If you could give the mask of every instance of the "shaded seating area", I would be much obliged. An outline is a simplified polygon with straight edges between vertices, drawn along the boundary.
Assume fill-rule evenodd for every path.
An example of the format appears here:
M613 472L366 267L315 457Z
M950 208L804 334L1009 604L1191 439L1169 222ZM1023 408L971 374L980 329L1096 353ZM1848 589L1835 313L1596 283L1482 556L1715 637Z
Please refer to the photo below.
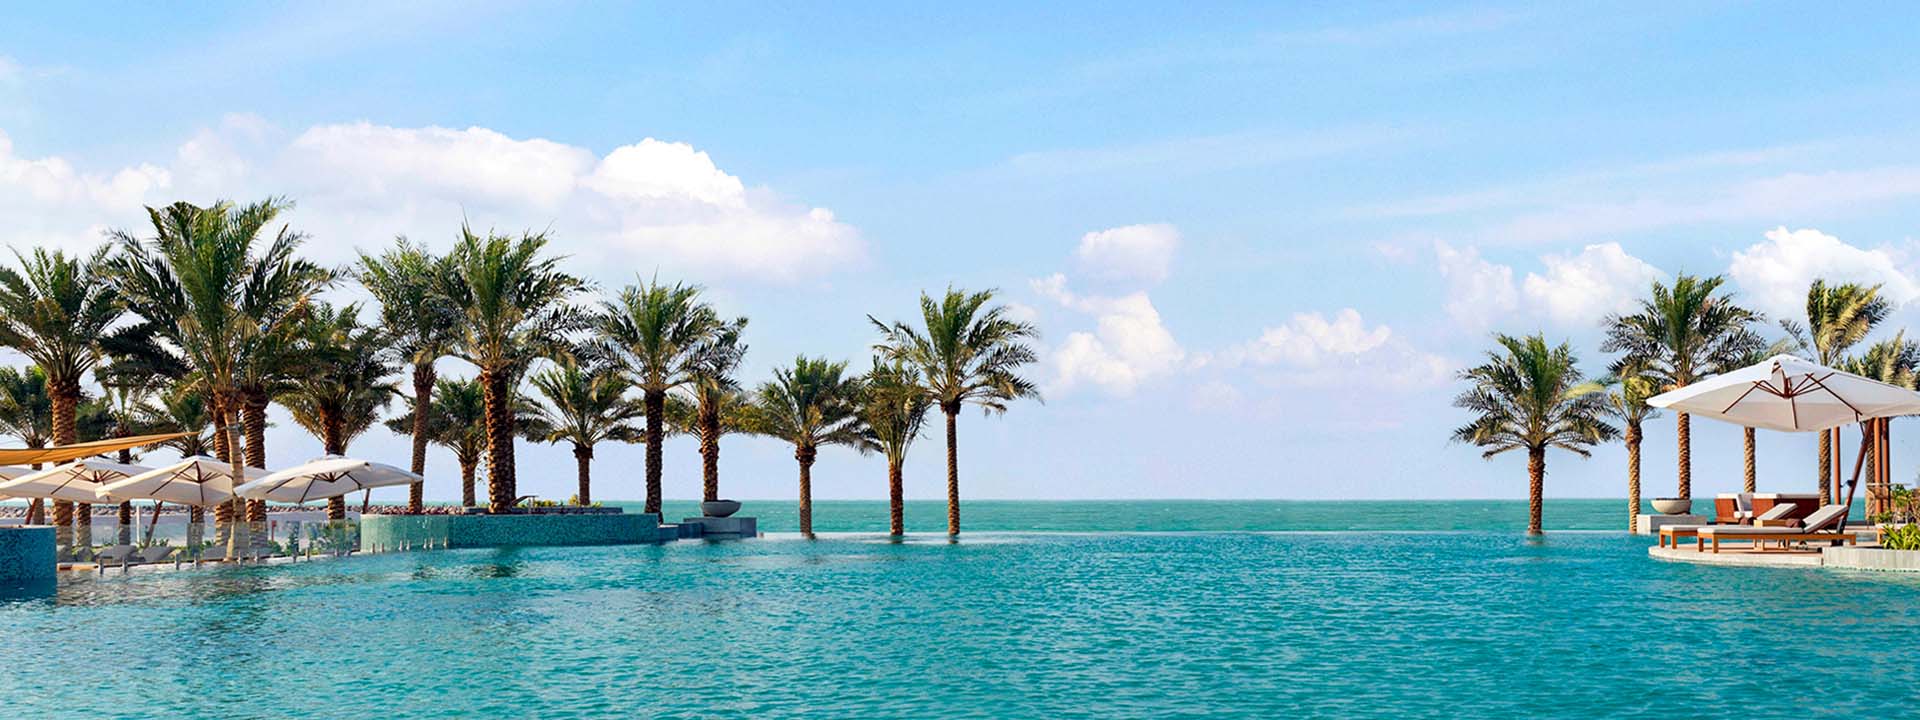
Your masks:
M1696 551L1705 551L1710 542L1712 552L1719 553L1723 540L1750 541L1754 550L1765 550L1769 543L1778 543L1779 549L1786 550L1796 543L1811 543L1818 542L1856 544L1857 534L1844 531L1843 523L1848 511L1847 506L1835 504L1822 507L1803 520L1782 520L1780 525L1759 524L1751 527L1735 526L1710 526L1699 529L1695 534Z

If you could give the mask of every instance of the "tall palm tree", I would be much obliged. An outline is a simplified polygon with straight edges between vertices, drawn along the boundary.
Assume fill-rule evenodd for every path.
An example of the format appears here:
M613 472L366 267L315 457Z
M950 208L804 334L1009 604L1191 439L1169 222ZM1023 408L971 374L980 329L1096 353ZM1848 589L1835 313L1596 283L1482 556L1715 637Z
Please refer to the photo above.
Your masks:
M1868 347L1860 356L1846 360L1840 367L1849 372L1903 388L1914 389L1920 384L1920 344L1905 339L1903 330L1890 339L1878 342ZM1870 453L1865 456L1867 474L1870 479L1868 487L1868 511L1870 515L1884 511L1891 501L1891 487L1880 480L1878 453ZM1890 423L1893 418L1885 418L1867 425L1874 444L1888 440L1885 423Z
M703 500L719 500L718 465L720 439L728 435L753 434L752 397L748 391L734 383L723 384L698 379L686 389L685 397L679 394L669 395L665 402L666 432L669 436L687 436L699 439L703 465Z
M929 398L946 416L948 535L960 534L957 417L964 404L976 404L989 414L1003 413L1011 401L1024 398L1041 399L1036 385L1019 375L1020 369L1038 358L1027 342L1038 337L1033 325L1012 318L1004 305L987 306L994 296L993 290L970 293L950 288L939 301L923 293L921 299L922 329L898 322L890 325L868 316L884 338L874 347L883 359L903 361L919 370Z
M1589 447L1618 437L1618 430L1603 420L1607 412L1607 397L1598 383L1585 382L1569 344L1550 346L1541 334L1518 338L1504 335L1494 336L1499 348L1488 353L1484 364L1461 371L1458 377L1472 385L1455 399L1454 406L1474 413L1473 420L1453 431L1452 440L1481 447L1485 459L1513 450L1526 450L1528 457L1530 518L1527 533L1540 535L1546 449L1562 448L1583 457L1591 456Z
M1658 380L1645 375L1640 368L1629 363L1615 370L1615 376L1603 384L1612 386L1606 397L1606 410L1609 415L1621 421L1624 428L1622 439L1626 445L1628 462L1628 532L1635 532L1641 503L1641 459L1642 423L1657 416L1658 411L1646 403L1647 399L1658 393Z
M1891 312L1890 304L1879 295L1880 285L1865 286L1855 283L1828 284L1823 278L1810 284L1806 299L1806 325L1785 318L1779 323L1792 339L1818 363L1837 368L1851 348L1864 340ZM1837 479L1834 452L1839 434L1836 428L1820 434L1817 473L1822 505L1831 502L1833 486Z
M433 399L428 411L428 436L431 442L452 451L461 470L463 506L470 507L476 506L475 486L477 471L485 459L488 443L483 389L477 379L455 379L441 378L436 380ZM516 393L511 402L515 412L515 427L530 441L544 435L548 428L534 415L535 409L531 402ZM414 413L410 407L407 411L385 421L389 430L397 434L409 433L415 426Z
M717 361L714 356L725 352L720 346L720 336L732 334L731 346L739 351L738 336L745 319L725 320L701 298L702 288L692 285L662 283L656 279L623 288L615 300L604 302L600 318L601 349L624 367L634 386L642 391L646 417L646 513L661 512L662 441L665 435L665 404L668 393L694 382L702 369L717 369L730 361Z
M877 358L865 379L865 391L860 411L868 444L881 452L886 457L889 498L890 534L897 537L904 534L903 502L903 464L912 443L919 437L931 404L919 374L914 367L901 361L884 362Z
M436 371L435 362L448 353L455 337L455 311L445 297L436 292L449 268L446 262L431 255L426 249L399 236L392 247L379 256L361 254L356 276L380 304L382 321L394 343L394 350L411 364L412 407L429 408L427 412L412 414L415 425L406 431L412 436L411 472L424 476ZM414 482L409 491L408 513L423 512L423 484Z
M516 238L491 234L479 236L463 225L460 239L448 257L448 272L441 276L437 294L446 299L458 319L451 354L477 366L485 404L488 439L489 512L508 513L518 495L513 460L515 384L533 360L563 354L567 334L586 327L586 317L567 302L587 286L585 282L558 269L558 257L543 254L548 241L544 235L529 233Z
M700 359L694 366L687 388L692 397L695 410L694 434L698 436L702 465L702 498L709 502L719 500L719 474L720 440L723 434L730 432L728 414L742 406L743 392L733 375L744 357L746 346L741 340L741 332L746 322L744 317L721 325L707 341L706 347L696 353ZM670 423L673 413L668 411Z
M569 442L576 460L578 488L575 500L578 505L591 505L591 464L595 446L604 441L635 442L644 441L644 432L635 422L643 416L643 405L626 397L630 386L622 373L608 367L583 367L579 362L567 361L531 376L531 383L544 399L544 404L536 406L535 413L548 430L540 440L548 443Z
M1662 391L1684 386L1706 377L1739 367L1738 360L1763 342L1748 326L1762 318L1758 313L1733 304L1731 293L1719 293L1725 279L1719 276L1705 278L1682 274L1669 286L1657 280L1652 283L1651 297L1640 302L1636 313L1609 316L1605 323L1607 337L1602 346L1604 352L1623 352L1657 381ZM1677 413L1677 497L1684 499L1691 497L1690 417L1685 413Z
M239 391L251 351L261 339L262 319L291 313L331 282L331 273L294 255L305 237L283 225L269 240L265 231L291 203L273 198L242 207L223 201L204 208L183 202L147 210L153 236L144 240L124 231L114 231L122 252L113 264L114 286L154 342L151 346L174 356L168 362L190 370L188 375L206 390L217 430L216 449L223 453L235 477L243 476L241 427L236 418L244 403ZM217 519L229 522L242 507L238 499L215 510Z
M363 325L358 321L359 305L336 307L317 302L301 330L303 349L312 360L307 372L286 392L276 398L298 425L319 437L328 455L345 455L350 442L370 428L397 392L397 385L389 378L398 370L389 360L383 330ZM335 496L328 501L329 518L337 520L345 518L345 498Z
M0 367L0 433L17 438L28 448L44 448L52 441L52 405L45 373L37 365L24 368ZM27 524L43 524L45 520L44 501L36 498L29 501ZM41 469L37 463L32 468Z
M43 370L52 407L52 445L76 443L75 411L81 400L82 384L103 358L100 339L125 310L112 286L104 280L109 247L104 247L83 258L37 248L29 254L14 253L20 268L0 266L0 345L18 351ZM54 525L65 529L75 524L74 503L63 500L54 501ZM90 524L90 515L80 522Z
M859 378L845 375L846 363L799 356L792 367L775 369L773 380L759 386L754 395L753 423L757 433L792 443L799 468L799 525L802 536L812 537L811 510L811 469L822 446L837 444L865 448L859 412L862 383Z
M147 406L143 423L161 432L190 434L164 441L160 444L184 457L212 454L212 439L208 432L212 422L211 412L204 390L191 384L181 384L158 396L156 403Z
M295 389L299 381L315 369L317 360L310 355L310 348L303 347L302 322L307 318L308 306L304 301L271 307L251 307L246 309L246 317L258 326L245 346L237 382L238 416L244 436L243 460L248 467L265 469L267 464L265 436L268 422L268 407L274 399ZM266 501L248 500L246 506L248 522L264 522L266 518Z

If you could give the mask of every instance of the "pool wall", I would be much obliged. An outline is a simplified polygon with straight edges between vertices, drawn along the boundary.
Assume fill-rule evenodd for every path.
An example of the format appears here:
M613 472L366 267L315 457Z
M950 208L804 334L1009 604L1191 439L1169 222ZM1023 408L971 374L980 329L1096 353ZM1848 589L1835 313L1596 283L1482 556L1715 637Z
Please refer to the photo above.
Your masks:
M7 584L54 579L57 572L55 529L51 526L16 526L12 527L0 527L0 584Z
M614 545L657 541L659 516L645 513L603 513L599 514L444 515L401 516L393 515L372 515L361 518L360 547L366 551L437 548L462 548L524 546Z

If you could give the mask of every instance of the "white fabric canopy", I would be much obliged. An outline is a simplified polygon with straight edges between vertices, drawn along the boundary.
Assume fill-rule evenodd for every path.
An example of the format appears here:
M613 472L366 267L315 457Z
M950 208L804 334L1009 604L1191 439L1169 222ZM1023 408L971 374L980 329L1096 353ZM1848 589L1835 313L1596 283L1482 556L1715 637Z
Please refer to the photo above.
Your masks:
M1827 367L1794 356L1777 355L1759 363L1710 378L1649 398L1648 405L1751 427L1790 432L1808 432L1826 430L1874 418L1920 414L1920 393Z
M123 464L97 459L84 459L71 462L46 470L31 473L0 484L0 495L28 498L47 498L88 503L100 501L95 491L98 485L148 471L147 467Z
M235 489L235 494L251 499L291 503L301 503L344 495L356 491L378 487L407 485L425 480L421 476L393 466L352 458L328 456L298 466L277 471L246 483Z
M198 507L210 507L227 501L234 496L230 464L205 455L186 457L178 463L128 477L97 488L96 492L101 499L115 501L148 499ZM268 470L248 467L242 469L246 480L268 475Z

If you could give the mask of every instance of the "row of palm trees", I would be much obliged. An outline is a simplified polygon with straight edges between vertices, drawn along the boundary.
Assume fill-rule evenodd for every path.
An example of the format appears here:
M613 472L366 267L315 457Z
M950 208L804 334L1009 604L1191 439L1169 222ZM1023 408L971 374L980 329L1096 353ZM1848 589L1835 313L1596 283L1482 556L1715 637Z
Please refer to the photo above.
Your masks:
M1039 392L1020 372L1034 360L1035 329L993 302L993 291L922 295L919 324L870 320L879 334L868 373L849 372L848 363L801 356L755 388L743 387L735 376L746 354L745 318L723 316L695 285L644 279L595 304L592 283L565 272L543 233L481 234L463 225L453 249L440 256L402 237L380 253L363 253L350 268L328 268L298 257L304 236L277 221L291 204L272 198L251 205L178 203L149 209L149 233L113 231L111 244L83 257L41 250L17 254L19 268L0 267L0 345L16 349L34 363L28 370L0 369L0 428L33 447L80 441L80 410L119 405L125 412L104 431L126 436L165 429L190 433L168 444L184 454L214 453L234 466L266 467L266 410L276 402L335 455L375 425L396 395L406 398L403 410L384 425L412 437L411 470L424 474L429 444L450 449L460 466L463 503L474 506L478 473L485 468L489 512L508 513L520 502L514 458L515 440L569 443L577 460L577 504L591 504L590 468L596 445L607 442L645 443L645 512L661 512L663 440L677 433L699 438L703 500L719 500L719 441L725 434L759 434L791 443L798 463L800 531L811 535L810 469L821 448L840 444L887 460L892 533L901 535L901 465L934 407L946 417L948 533L959 533L957 417L966 404L996 413ZM377 302L377 323L366 323L360 304L333 305L319 296L344 282L358 282ZM215 509L218 520L265 520L265 503L237 501ZM476 369L469 378L440 378L440 360L455 357ZM75 523L72 503L54 503L55 525ZM408 511L421 512L424 492L417 483L409 492ZM328 509L343 517L344 500L335 498Z
M1680 275L1670 284L1656 281L1635 311L1606 317L1601 351L1616 354L1604 375L1593 379L1583 372L1569 343L1549 344L1542 333L1521 337L1498 335L1484 363L1461 371L1459 377L1470 385L1453 404L1473 414L1469 422L1452 432L1452 441L1476 445L1486 458L1521 449L1528 453L1530 513L1528 533L1539 534L1546 449L1558 448L1586 458L1594 445L1621 438L1626 444L1630 529L1638 520L1641 486L1640 450L1643 424L1658 414L1646 401L1655 395L1786 352L1800 352L1816 362L1911 389L1920 366L1920 344L1906 339L1903 331L1852 354L1892 313L1878 286L1815 280L1807 291L1805 320L1783 319L1776 324L1781 336L1770 340L1760 331L1768 325L1762 313L1737 305L1723 278ZM1822 504L1832 502L1838 477L1837 430L1821 433L1816 473ZM1677 498L1691 498L1691 418L1682 413L1676 415ZM1756 491L1755 430L1744 428L1744 491Z

